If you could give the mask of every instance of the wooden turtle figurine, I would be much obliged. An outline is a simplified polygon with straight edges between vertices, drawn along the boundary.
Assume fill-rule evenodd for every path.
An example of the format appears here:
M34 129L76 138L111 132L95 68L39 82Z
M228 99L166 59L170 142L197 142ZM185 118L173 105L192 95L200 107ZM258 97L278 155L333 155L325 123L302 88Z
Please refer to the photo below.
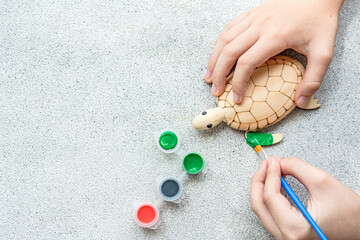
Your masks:
M248 131L255 131L272 125L278 122L286 116L296 107L294 98L296 89L304 74L304 68L302 64L296 60L286 56L278 55L271 58L262 65L256 68L248 81L244 101L240 104L235 104L233 99L232 82L233 72L231 72L227 78L227 84L224 92L221 96L217 97L217 108L210 109L203 112L194 118L192 124L194 128L201 130L212 128L216 126L221 122L226 122L230 127L241 130ZM309 102L303 109L315 109L321 106L316 98L312 98Z

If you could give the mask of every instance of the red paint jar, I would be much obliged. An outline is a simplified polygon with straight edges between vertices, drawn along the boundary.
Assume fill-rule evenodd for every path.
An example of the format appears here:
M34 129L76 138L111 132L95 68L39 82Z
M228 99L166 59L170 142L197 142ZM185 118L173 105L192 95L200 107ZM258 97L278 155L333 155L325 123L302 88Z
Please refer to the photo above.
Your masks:
M145 202L138 205L135 210L135 219L137 223L139 226L153 229L157 228L157 224L159 219L159 211L157 207L153 204L149 202Z

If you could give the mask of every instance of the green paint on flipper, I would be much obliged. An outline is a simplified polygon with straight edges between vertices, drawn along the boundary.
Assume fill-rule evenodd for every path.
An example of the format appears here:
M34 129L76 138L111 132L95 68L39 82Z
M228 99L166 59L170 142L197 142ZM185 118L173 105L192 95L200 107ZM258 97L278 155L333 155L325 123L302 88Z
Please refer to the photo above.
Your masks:
M274 144L273 143L273 139L272 134L268 133L249 132L246 135L247 144L254 148L258 145L265 146Z

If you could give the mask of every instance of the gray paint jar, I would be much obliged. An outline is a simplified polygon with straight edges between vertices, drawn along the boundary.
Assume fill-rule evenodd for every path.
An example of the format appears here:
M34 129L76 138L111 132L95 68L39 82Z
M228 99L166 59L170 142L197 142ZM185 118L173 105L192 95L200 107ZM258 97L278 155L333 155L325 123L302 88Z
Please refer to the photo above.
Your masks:
M183 196L183 188L182 184L177 178L171 177L166 177L160 181L158 189L161 198L167 201L178 203L180 202Z

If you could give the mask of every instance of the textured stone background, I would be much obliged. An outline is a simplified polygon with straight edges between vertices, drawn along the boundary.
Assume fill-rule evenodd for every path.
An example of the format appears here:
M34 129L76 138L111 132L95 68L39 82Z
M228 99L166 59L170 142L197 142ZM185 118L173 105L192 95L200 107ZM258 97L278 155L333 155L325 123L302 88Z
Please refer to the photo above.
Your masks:
M215 107L215 100L210 93L210 86L202 81L203 73L216 38L226 23L241 12L258 5L261 1L150 0L112 1L97 0L77 1L0 1L0 239L266 239L270 238L250 208L249 195L250 179L260 164L255 152L246 145L242 133L222 125L208 132L196 132L191 126L192 117L205 109ZM323 104L319 110L311 111L296 110L280 123L268 129L267 132L282 132L286 139L276 146L268 148L268 153L279 156L297 156L325 170L360 193L359 140L360 132L359 127L360 24L359 1L347 0L340 16L340 23L334 58L320 90L317 95ZM176 156L163 154L156 147L153 140L153 132L166 126L175 128L183 134L183 148L202 153L208 163L209 172L204 178L192 177L185 183L186 199L179 205L163 204L161 208L161 225L157 231L144 230L135 225L131 204L135 200L156 200L155 181L158 176L179 176L183 170ZM295 181L289 180L303 200L307 197L305 189Z

